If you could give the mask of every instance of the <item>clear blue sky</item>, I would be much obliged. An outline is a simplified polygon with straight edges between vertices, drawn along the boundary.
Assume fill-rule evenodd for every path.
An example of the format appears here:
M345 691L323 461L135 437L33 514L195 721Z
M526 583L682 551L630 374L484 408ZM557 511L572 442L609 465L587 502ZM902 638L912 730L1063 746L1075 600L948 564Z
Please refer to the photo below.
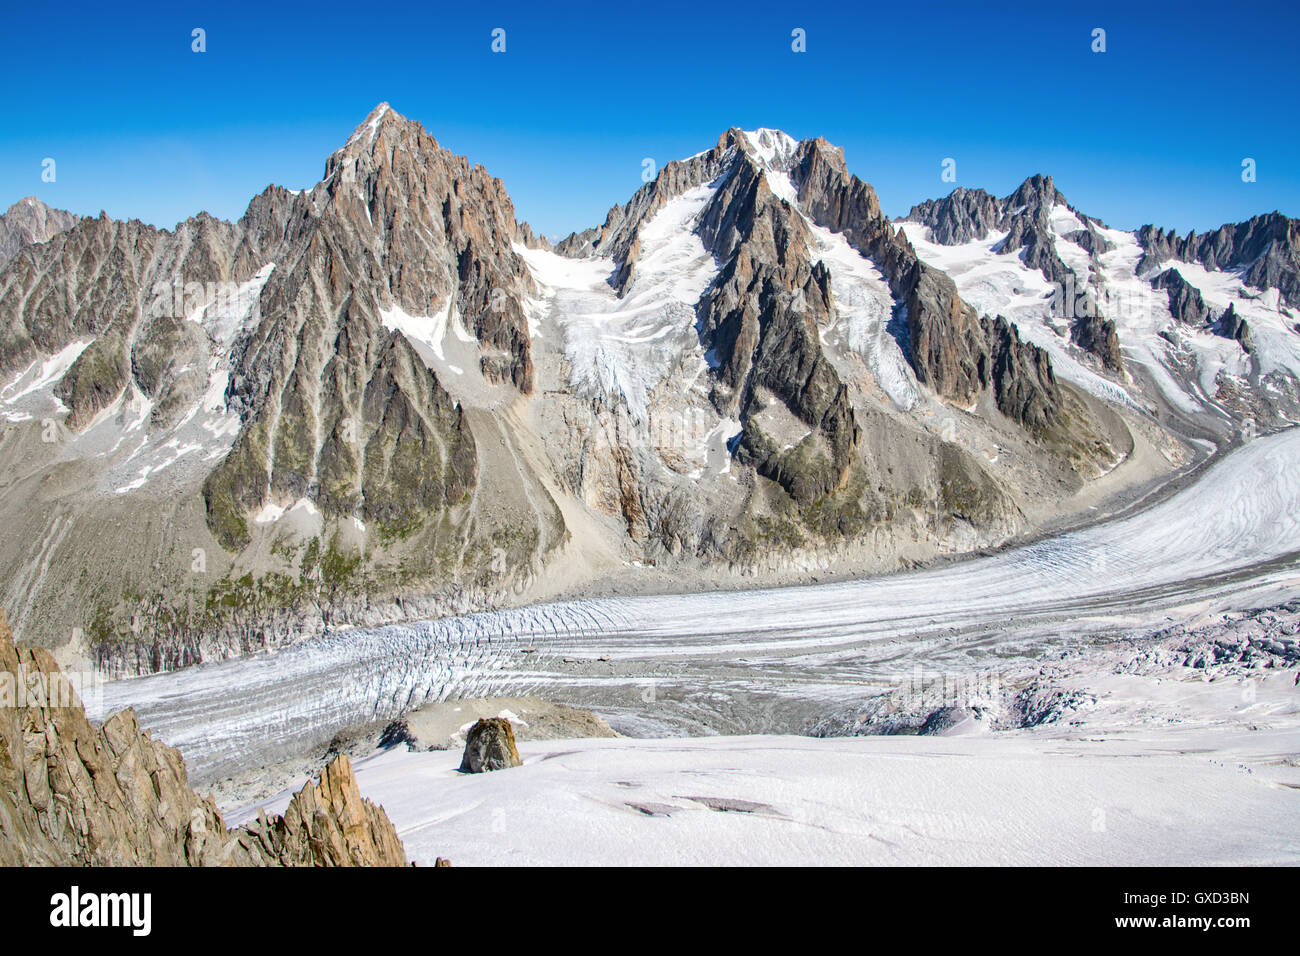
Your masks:
M850 169L875 186L891 216L953 188L939 178L943 158L957 159L957 183L1006 194L1029 174L1047 171L1076 206L1118 227L1157 224L1202 230L1276 208L1300 217L1299 14L1291 3L1106 3L977 5L923 1L831 5L749 2L728 7L702 2L551 4L331 3L65 3L9 3L1 40L6 83L0 165L0 209L28 193L78 213L136 217L165 227L201 210L232 219L270 182L300 189L319 180L325 159L380 100L425 125L442 144L481 163L505 182L520 216L548 235L593 225L639 186L644 156L661 163L706 149L727 126L782 128L798 138L821 135L845 149ZM1090 52L1092 28L1107 29L1107 53ZM1241 182L1242 158L1257 160L1258 182ZM206 29L207 53L191 53L192 28ZM494 27L507 29L505 54L489 50ZM57 160L57 182L40 181L44 157ZM791 52L791 30L806 30L807 53Z

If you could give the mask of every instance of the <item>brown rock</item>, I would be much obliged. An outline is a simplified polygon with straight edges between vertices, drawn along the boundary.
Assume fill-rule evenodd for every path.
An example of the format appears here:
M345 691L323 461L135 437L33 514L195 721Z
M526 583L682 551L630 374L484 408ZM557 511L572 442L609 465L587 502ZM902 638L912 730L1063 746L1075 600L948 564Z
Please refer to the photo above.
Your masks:
M468 732L460 771L466 773L476 773L517 767L522 765L516 746L512 727L508 719L500 717L480 718Z
M293 866L404 866L407 861L402 843L384 811L361 797L348 758L342 755L325 768L319 784L309 782L292 800L284 816L270 820L263 815L248 829L228 830L211 797L202 798L190 788L180 752L143 734L131 709L111 716L99 729L90 723L74 688L45 649L15 646L4 614L0 610L0 865L188 866L209 865Z

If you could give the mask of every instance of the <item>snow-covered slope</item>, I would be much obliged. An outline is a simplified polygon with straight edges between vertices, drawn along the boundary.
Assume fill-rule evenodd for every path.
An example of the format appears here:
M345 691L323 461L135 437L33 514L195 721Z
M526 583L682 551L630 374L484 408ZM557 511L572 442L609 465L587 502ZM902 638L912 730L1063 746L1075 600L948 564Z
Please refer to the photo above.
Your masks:
M61 459L96 461L101 473L101 490L115 494L128 494L164 480L177 479L181 472L189 483L199 482L230 449L240 426L240 418L227 407L227 391L231 369L231 347L237 337L258 321L258 298L275 267L269 263L243 284L217 289L182 318L203 330L205 345L184 354L187 362L169 373L175 378L191 374L204 384L187 404L161 423L153 419L154 402L133 383L81 429L59 438ZM34 362L0 390L0 407L9 423L37 420L47 427L61 422L68 411L54 389L93 339L75 341L44 362Z
M944 271L955 281L962 297L983 314L1002 315L1016 324L1022 337L1049 352L1057 375L1106 400L1121 404L1133 404L1133 399L1125 385L1103 375L1085 363L1077 350L1070 347L1066 326L1052 315L1051 304L1052 286L1039 270L1027 267L1018 254L999 252L1007 233L995 231L984 238L957 245L942 245L931 241L928 227L904 221L899 226L922 260Z
M496 773L460 775L458 752L389 752L355 765L361 791L387 811L413 860L427 866L443 855L458 865L1132 865L1295 864L1300 861L1293 789L1268 785L1233 765L1234 754L1217 750L1193 758L1171 754L1161 744L900 737L817 739L794 737L715 737L684 740L573 740L520 744L524 767ZM231 815L232 824L256 816L251 808ZM288 795L269 802L267 811L282 811Z
M715 182L693 188L669 202L642 225L639 235L641 248L634 280L621 298L611 287L617 264L607 256L572 260L547 250L514 246L546 293L537 306L556 318L570 366L570 384L583 397L620 399L638 422L646 417L651 394L681 359L683 352L699 351L694 312L696 302L717 274L718 266L695 232L698 217L719 187Z
M1300 420L1300 314L1287 306L1280 286L1254 287L1245 282L1259 260L1238 264L1229 245L1228 263L1189 262L1170 255L1169 246L1195 248L1193 235L1184 240L1146 227L1138 233L1112 229L1070 207L1047 179L1029 179L1014 196L998 200L981 191L956 190L950 197L915 207L900 227L923 260L949 273L963 296L979 310L1013 319L1023 336L1049 352L1058 375L1111 402L1140 405L1156 397L1184 415L1232 419L1238 427L1256 418L1277 425ZM1148 381L1100 365L1077 341L1071 323L1096 311L1113 324L1126 368L1139 367ZM1278 238L1258 256L1282 262L1280 282L1293 281L1294 264ZM1193 316L1172 313L1171 297L1178 287L1197 302ZM1245 325L1245 332L1222 327L1230 308ZM1013 206L1019 196L1028 196L1043 207ZM1254 220L1219 230L1228 235L1256 224ZM1282 216L1266 216L1277 233ZM1183 281L1168 282L1172 271ZM1007 248L1013 230L1016 244Z

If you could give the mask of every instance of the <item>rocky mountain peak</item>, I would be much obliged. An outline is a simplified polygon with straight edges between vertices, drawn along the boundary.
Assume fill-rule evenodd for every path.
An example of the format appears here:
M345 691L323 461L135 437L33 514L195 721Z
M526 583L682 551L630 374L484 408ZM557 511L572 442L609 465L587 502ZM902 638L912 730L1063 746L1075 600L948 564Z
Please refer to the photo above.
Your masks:
M1180 238L1176 231L1145 224L1137 234L1143 253L1140 271L1151 272L1160 264L1171 259L1200 264L1210 270L1241 270L1244 283L1258 289L1278 288L1284 303L1292 307L1300 307L1300 221L1275 211L1238 223L1228 223L1211 232L1198 236L1194 230Z
M1081 274L1069 267L1058 252L1057 239L1074 243L1091 261L1111 248L1093 220L1072 208L1049 174L1034 174L1025 179L1010 195L1000 199L982 189L955 188L947 197L915 205L904 220L927 225L931 241L944 245L958 245L985 240L993 231L1006 233L992 251L996 254L1017 254L1026 265L1037 270L1062 293L1053 297L1051 308L1056 315L1070 319L1071 340L1115 373L1123 369L1115 323L1103 316L1091 292L1091 266ZM1068 234L1057 235L1059 210L1066 210L1062 222L1077 220L1078 226ZM1080 294L1072 290L1081 290L1089 305L1079 309Z
M381 103L327 162L325 178L306 196L295 200L286 248L261 296L261 323L240 342L229 393L244 412L245 425L232 451L206 484L211 525L230 544L246 540L245 514L268 502L310 498L329 516L409 530L464 496L472 483L475 458L472 435L439 376L464 374L447 366L435 371L429 363L442 344L423 342L416 329L463 329L479 346L477 377L487 388L503 384L525 393L533 388L531 345L522 301L535 287L514 246L522 237L505 187L482 168L442 148L424 128Z
M27 196L14 203L0 217L0 268L10 261L23 245L44 242L75 225L82 217L66 211L52 208L35 196Z
M1023 207L1035 211L1046 210L1050 212L1051 207L1058 203L1063 205L1067 204L1065 198L1056 188L1051 176L1039 173L1028 176L1005 201L1011 215Z
M776 129L760 128L753 131L740 131L737 142L766 168L788 172L800 143L788 134Z

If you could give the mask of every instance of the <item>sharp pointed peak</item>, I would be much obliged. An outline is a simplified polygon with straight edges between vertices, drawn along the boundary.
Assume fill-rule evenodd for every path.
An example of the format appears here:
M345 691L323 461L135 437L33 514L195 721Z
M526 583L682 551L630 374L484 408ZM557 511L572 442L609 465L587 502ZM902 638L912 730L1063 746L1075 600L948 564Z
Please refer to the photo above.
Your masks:
M1049 205L1056 203L1066 204L1065 198L1056 187L1051 175L1040 173L1034 173L1026 178L1008 198L1023 201L1032 198L1039 198Z
M393 110L388 102L384 101L378 104L354 130L348 140L346 145L351 146L359 142L367 144L373 142L381 126L395 123L400 124L406 124L411 122Z

